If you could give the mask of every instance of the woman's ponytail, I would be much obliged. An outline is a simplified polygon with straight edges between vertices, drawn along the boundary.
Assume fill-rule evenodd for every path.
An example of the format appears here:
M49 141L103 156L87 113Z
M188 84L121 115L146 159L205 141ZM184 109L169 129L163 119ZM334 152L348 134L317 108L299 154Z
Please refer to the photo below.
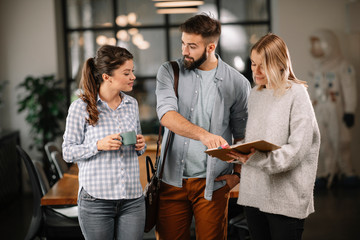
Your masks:
M80 83L80 87L83 91L80 95L80 97L87 105L86 109L89 115L87 122L91 125L95 126L99 118L98 115L99 115L99 111L98 111L96 102L100 84L99 77L100 77L97 72L94 60L94 58L89 58L84 64L82 72L82 75Z

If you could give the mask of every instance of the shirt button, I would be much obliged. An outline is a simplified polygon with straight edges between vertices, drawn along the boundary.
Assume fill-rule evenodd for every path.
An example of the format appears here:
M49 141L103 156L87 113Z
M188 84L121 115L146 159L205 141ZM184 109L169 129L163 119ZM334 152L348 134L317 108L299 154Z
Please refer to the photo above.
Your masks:
M199 93L197 92L199 91L195 91L195 94Z
M187 143L188 142L183 143L186 145Z
M192 111L195 109L191 108L191 112Z
M182 163L184 163L184 160L181 160Z
M196 77L199 77L199 75L196 75Z

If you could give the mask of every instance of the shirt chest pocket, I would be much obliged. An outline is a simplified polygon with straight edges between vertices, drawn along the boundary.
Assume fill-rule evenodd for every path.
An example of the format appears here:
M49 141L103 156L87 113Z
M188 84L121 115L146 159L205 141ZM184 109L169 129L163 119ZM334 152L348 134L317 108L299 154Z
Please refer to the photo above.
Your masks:
M137 128L137 122L138 120L136 115L135 112L130 111L125 114L118 114L117 117L117 122L119 123L119 127L121 132L125 132L135 130L136 132Z

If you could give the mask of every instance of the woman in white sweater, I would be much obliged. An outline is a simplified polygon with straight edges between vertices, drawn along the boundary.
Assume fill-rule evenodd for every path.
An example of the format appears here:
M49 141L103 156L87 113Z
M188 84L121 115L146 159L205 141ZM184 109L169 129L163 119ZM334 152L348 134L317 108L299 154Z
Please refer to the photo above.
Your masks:
M245 206L245 211L252 240L273 239L285 240L296 239L301 239L304 227L304 220L310 213L314 212L313 191L316 173L320 141L320 136L317 123L309 96L306 89L306 82L297 79L294 75L287 46L281 38L273 34L266 34L251 49L251 65L254 81L256 85L251 91L248 104L249 112L244 142L249 142L257 140L265 140L282 147L280 149L266 153L252 149L251 153L247 155L234 152L229 155L243 163L242 168L238 204Z

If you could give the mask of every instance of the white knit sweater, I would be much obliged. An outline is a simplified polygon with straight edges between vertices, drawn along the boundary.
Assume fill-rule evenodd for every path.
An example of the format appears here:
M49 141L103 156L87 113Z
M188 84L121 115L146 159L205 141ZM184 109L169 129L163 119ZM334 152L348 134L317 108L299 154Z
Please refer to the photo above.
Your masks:
M242 167L238 204L258 208L264 212L278 214L301 219L305 218L314 211L313 194L314 183L316 174L320 140L320 134L310 99L305 87L301 84L294 84L280 97L274 96L274 91L270 89L257 90L257 86L253 88L250 94L248 105L249 114L246 128L245 143L257 140L266 140L282 147L270 153L256 152Z

